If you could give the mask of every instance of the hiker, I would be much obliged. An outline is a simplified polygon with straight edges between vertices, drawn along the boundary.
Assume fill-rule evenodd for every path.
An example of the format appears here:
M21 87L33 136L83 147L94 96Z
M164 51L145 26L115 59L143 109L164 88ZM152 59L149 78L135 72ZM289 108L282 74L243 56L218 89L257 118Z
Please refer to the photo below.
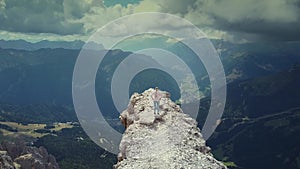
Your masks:
M152 97L154 104L154 114L159 114L159 110L160 112L159 108L159 104L160 100L162 97L162 95L158 88L159 87L155 87L155 91L152 95Z

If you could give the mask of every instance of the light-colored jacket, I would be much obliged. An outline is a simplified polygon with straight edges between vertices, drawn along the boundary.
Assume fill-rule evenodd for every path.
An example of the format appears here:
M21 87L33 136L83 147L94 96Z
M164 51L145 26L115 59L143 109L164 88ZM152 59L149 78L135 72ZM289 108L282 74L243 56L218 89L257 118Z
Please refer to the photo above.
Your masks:
M155 91L152 95L153 102L154 101L160 101L160 100L162 97L162 93L158 91Z

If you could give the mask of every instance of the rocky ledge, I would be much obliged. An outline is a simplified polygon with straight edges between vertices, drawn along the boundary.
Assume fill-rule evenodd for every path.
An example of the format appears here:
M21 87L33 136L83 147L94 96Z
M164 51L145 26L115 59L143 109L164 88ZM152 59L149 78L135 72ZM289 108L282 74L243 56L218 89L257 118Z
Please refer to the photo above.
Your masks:
M22 143L9 142L5 142L0 145L0 169L59 169L59 167L54 156L50 155L45 148L41 147L37 148L38 147L26 146L26 145Z
M206 145L196 121L183 112L180 107L170 100L169 93L161 91L163 96L160 102L160 110L159 115L154 115L152 96L154 89L149 89L141 94L136 93L132 95L127 109L121 113L120 118L123 125L125 126L126 130L123 135L119 148L120 148L120 152L118 156L118 163L113 167L116 169L226 169L226 167L220 162L215 159L210 152L211 149Z

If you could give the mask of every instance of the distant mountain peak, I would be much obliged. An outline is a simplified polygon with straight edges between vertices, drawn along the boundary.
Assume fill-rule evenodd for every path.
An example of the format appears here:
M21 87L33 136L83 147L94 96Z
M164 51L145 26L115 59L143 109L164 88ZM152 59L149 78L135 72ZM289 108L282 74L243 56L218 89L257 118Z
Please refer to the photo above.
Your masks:
M30 42L20 39L21 40L11 40L7 41L3 40L0 40L0 48L5 49L12 49L23 50L32 51L46 48L55 49L60 48L67 49L80 50L85 44L87 48L88 49L94 49L103 50L104 48L102 44L98 44L94 42L90 42L86 44L85 43L85 42L80 40L68 41L54 41L44 40L37 42L34 43Z

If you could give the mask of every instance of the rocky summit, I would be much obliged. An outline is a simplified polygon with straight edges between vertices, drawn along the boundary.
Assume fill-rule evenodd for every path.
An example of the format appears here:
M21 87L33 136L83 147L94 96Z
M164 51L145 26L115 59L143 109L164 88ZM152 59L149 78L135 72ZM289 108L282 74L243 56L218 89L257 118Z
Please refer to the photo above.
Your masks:
M214 158L210 152L211 149L206 145L196 121L183 112L180 107L171 101L169 92L160 91L162 95L159 106L160 108L159 114L154 114L154 109L152 97L151 97L155 90L151 88L140 94L136 93L132 95L127 109L121 113L120 118L122 123L126 129L124 133L119 147L121 152L118 155L118 163L114 165L114 169L226 169L225 165Z

